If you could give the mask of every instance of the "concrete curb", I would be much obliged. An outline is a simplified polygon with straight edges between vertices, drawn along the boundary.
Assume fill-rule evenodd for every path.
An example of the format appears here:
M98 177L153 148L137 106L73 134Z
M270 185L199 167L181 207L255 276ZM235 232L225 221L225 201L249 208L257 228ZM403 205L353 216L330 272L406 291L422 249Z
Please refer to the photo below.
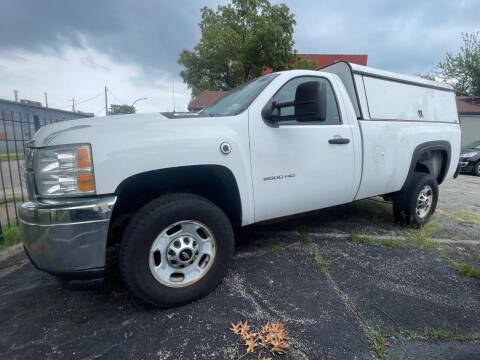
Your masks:
M19 262L26 257L26 255L23 248L23 244L21 243L16 245L15 245L8 248L0 252L0 269L3 269L13 265Z

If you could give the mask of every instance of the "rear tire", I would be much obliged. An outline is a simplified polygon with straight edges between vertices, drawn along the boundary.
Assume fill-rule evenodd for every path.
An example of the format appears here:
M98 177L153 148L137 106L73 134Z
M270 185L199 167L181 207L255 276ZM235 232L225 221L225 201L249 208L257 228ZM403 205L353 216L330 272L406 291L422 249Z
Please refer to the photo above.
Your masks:
M480 159L474 166L473 170L473 174L477 176L480 176Z
M395 194L393 201L393 208L395 222L405 225L411 225L422 226L427 222L434 213L438 202L439 188L436 179L428 173L414 172L405 189Z
M161 307L169 307L192 301L209 293L220 283L231 261L234 250L234 234L229 220L222 210L205 198L191 194L172 194L157 198L140 209L130 222L124 234L120 248L119 266L125 284L134 295L151 304Z

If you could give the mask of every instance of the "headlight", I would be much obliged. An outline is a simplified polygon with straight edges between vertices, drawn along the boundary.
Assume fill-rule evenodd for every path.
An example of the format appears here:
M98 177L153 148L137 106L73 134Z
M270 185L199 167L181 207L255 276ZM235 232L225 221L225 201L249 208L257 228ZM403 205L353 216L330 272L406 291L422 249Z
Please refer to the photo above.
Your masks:
M55 146L37 149L35 155L35 180L37 189L39 196L49 197L62 196L75 196L95 193L95 185L90 144L75 145L69 145Z
M460 156L462 158L470 158L478 154L475 152L468 152L466 153L461 153Z

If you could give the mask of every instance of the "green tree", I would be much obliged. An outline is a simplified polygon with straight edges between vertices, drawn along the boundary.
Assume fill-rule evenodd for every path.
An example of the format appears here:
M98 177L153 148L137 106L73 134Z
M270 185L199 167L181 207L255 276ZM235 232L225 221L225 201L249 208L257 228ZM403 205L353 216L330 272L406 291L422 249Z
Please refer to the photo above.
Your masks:
M110 105L110 109L108 112L109 115L131 114L135 114L136 112L136 110L134 106L126 105L127 104L120 105L112 104Z
M316 70L318 66L318 62L314 59L313 59L308 56L304 57L303 59L299 57L298 56L296 64L295 64L291 67L297 69L312 70Z
M425 74L418 74L418 76L427 80L436 81L436 78L434 74L432 73L429 73Z
M462 33L463 44L459 53L455 55L449 52L444 62L440 62L437 66L438 70L437 74L439 78L451 84L455 88L457 95L476 96L480 96L480 41L479 32L474 33Z
M282 69L295 62L296 56L293 38L295 19L289 8L285 4L273 5L267 0L233 0L229 5L219 5L216 11L207 7L201 8L201 20L199 24L201 31L201 39L192 51L183 50L177 62L185 68L180 74L192 91L194 97L204 90L229 90L253 78L260 76L265 67L271 68L275 71Z

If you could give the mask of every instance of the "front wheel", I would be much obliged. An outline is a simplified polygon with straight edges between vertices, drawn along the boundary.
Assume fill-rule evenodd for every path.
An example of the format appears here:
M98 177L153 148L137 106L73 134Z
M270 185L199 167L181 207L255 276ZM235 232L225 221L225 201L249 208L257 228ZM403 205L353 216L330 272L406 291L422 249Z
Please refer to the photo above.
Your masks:
M396 221L408 225L414 225L421 226L425 224L434 213L437 205L439 193L439 189L437 181L432 175L425 173L415 172L410 180L406 189L396 194L393 201L394 216Z
M127 228L121 243L119 264L123 279L131 292L138 297L151 304L162 307L174 306L194 300L212 291L222 279L231 260L234 250L234 234L229 220L220 208L205 198L191 194L174 194L164 196L152 201L137 212Z

